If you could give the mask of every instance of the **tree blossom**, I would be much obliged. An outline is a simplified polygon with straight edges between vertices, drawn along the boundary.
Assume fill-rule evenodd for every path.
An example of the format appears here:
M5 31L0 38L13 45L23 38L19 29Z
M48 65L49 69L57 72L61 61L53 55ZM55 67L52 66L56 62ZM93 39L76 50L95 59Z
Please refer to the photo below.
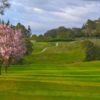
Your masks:
M7 64L11 63L8 61L11 59L18 60L22 58L26 51L26 47L25 46L23 34L22 35L21 30L15 30L13 29L9 26L1 24L0 27L0 53L1 61L6 64L6 70L7 68Z

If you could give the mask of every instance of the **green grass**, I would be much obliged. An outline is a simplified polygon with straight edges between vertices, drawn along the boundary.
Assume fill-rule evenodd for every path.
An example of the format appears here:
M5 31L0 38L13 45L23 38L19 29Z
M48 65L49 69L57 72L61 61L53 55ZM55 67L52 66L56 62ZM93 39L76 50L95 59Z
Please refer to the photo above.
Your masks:
M55 46L55 43L43 43L39 42L41 43L34 43L34 50L31 56L29 56L25 57L24 63L26 64L22 65L12 65L9 69L7 74L6 75L3 71L1 76L0 77L0 100L100 100L100 61L87 62L83 62L84 56L84 51L81 46L81 42L74 42L66 43L68 42L61 43L60 42L58 47ZM48 48L45 52L41 53L41 52L44 48Z
M28 57L27 56L24 63L28 63L31 64L29 63L34 64L32 63L36 64L35 63L41 64L45 63L43 64L52 64L50 63L57 64L61 64L68 63L79 62L83 60L84 58L84 50L82 49L81 42L60 42L58 47L56 47L56 43L52 42L54 43L48 43L50 42L45 43L39 42L41 43L34 43L34 50L32 55ZM47 49L45 52L41 53L41 52L44 48L48 48Z

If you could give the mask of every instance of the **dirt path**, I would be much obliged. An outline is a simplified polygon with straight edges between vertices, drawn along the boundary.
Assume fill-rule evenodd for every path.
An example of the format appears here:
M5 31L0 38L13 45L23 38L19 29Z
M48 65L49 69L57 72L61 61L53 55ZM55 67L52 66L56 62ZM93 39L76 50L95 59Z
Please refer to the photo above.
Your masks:
M41 52L42 53L46 51L47 49L48 48L44 48Z
M44 53L48 48L47 47L43 49L40 53ZM56 47L60 46L59 45L58 41L56 44Z

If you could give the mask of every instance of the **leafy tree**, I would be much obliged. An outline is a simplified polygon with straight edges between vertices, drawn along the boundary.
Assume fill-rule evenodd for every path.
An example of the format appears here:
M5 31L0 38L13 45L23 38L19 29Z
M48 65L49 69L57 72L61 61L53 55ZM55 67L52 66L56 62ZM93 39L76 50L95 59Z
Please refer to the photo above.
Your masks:
M25 40L25 42L27 50L26 54L28 54L32 53L33 48L30 37L31 37L31 29L29 25L27 30L26 27L20 23L18 23L15 27L15 29L20 29L22 32L24 36Z
M84 35L81 29L82 28L72 28L72 30L75 38L76 37L84 37Z
M53 29L48 31L44 34L44 36L49 37L51 37L53 39L61 39L59 40L64 39L76 37L75 36L73 32L72 29L68 28L66 28L63 26L59 27L57 29Z
M95 59L94 50L94 45L91 41L87 40L86 40L82 42L83 48L85 48L85 56L86 54L85 59L86 61L90 61Z
M44 32L44 36L47 36L52 38L56 38L58 33L57 29L54 29L50 30L45 33Z
M25 38L25 45L27 49L26 54L27 55L31 54L33 50L33 45L30 38Z
M4 15L4 11L5 9L10 7L10 5L9 0L0 0L0 14L3 15Z
M31 40L36 41L37 41L38 36L34 34L31 36Z
M28 37L31 37L32 33L31 27L28 25L28 30L27 28L28 33Z
M28 26L28 29L23 25L21 23L17 23L17 26L16 24L15 29L21 29L21 30L25 37L30 37L32 33L31 30L30 26Z
M8 20L6 24L6 25L10 25L10 21Z
M95 44L89 40L84 40L86 41L82 42L82 44L85 49L85 61L98 60L100 60L100 46L99 46Z
M13 61L18 61L22 58L26 51L25 43L22 32L20 31L22 30L16 30L18 29L14 30L10 27L5 24L6 25L1 24L0 27L0 58L2 65L6 66L5 67L5 71L6 73L9 66L12 62ZM1 73L1 65L0 67L0 75Z

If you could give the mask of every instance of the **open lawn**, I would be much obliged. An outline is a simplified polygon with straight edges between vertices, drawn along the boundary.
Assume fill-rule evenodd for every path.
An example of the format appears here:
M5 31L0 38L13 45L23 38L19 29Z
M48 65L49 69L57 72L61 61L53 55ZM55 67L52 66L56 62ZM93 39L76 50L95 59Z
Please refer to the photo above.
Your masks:
M55 42L49 43L41 43L43 42L35 43L33 44L34 48L32 55L25 57L23 65L12 65L9 69L7 75L3 72L1 76L0 77L0 100L100 100L100 61L87 62L83 62L84 57L85 57L83 48L81 46L81 42L74 42L59 42L57 47ZM43 51L44 48L48 48L47 49Z

